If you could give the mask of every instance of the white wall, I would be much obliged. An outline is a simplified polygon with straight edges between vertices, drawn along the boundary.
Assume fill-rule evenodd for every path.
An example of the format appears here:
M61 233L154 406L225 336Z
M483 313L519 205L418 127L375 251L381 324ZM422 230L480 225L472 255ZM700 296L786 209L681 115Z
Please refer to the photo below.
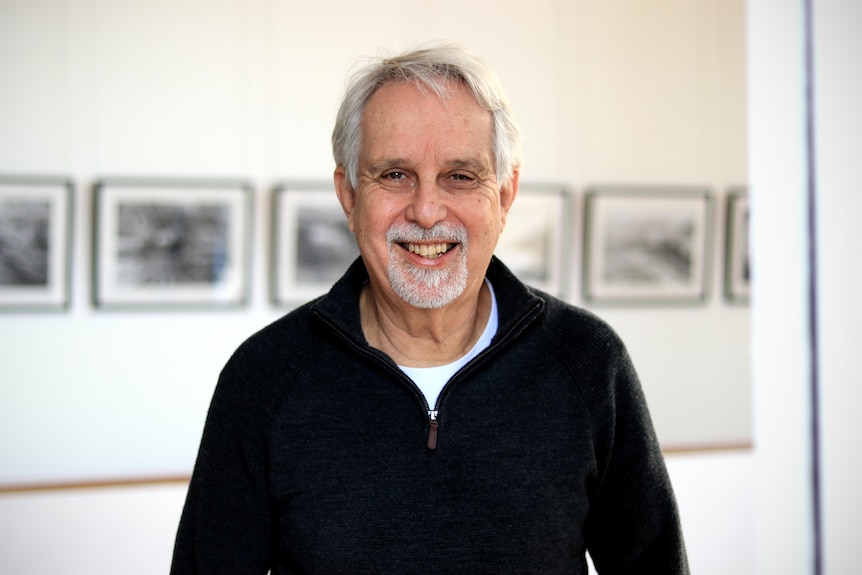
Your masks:
M816 139L818 200L817 204L819 295L818 302L820 350L822 461L823 547L825 572L832 574L854 573L858 568L858 540L852 535L862 513L862 499L857 491L862 479L862 466L852 454L859 453L857 440L862 434L862 424L854 407L862 404L862 379L854 361L859 339L853 336L862 318L859 296L862 291L862 273L856 264L859 260L858 250L862 243L862 230L855 216L862 213L862 197L859 192L860 135L862 131L862 74L855 57L862 51L862 5L846 0L825 0L815 3L814 31L817 42L815 65L816 91Z
M345 73L358 57L434 39L452 39L473 48L498 70L525 132L525 180L562 183L581 193L587 185L606 183L706 185L717 193L716 227L721 228L724 191L747 182L745 127L745 48L743 0L665 0L647 5L633 0L437 1L386 0L303 3L272 0L0 0L0 174L66 174L76 181L73 296L69 311L59 314L9 314L0 319L0 485L188 474L193 461L207 405L220 367L239 341L283 312L268 305L269 188L281 179L328 179L332 166L327 140ZM247 308L228 312L103 312L90 306L91 185L99 176L245 176L257 185L252 301ZM702 307L667 309L596 309L624 335L641 373L660 436L667 447L750 441L748 308L724 304L720 294L722 246L718 242L713 255L710 299ZM0 494L0 571L25 575L165 572L185 484ZM693 566L696 573L752 573L753 555L750 452L670 456L668 462L679 496ZM572 285L578 286L580 238L575 236ZM577 209L573 218L579 231L583 214Z
M777 2L749 2L749 24L751 32L749 63L752 225L752 260L757 262L753 312L755 424L757 508L758 514L758 573L808 573L813 564L811 543L813 516L809 503L810 480L802 471L811 466L810 404L808 400L810 356L807 338L807 274L806 183L808 174L804 122L805 117L804 16L802 2L780 8ZM781 541L782 552L769 552L771 546Z
M150 3L136 11L130 2L83 0L0 1L0 172L64 173L81 183L77 214L75 295L71 311L61 316L4 316L0 321L0 470L5 481L153 472L187 470L218 364L238 340L277 313L266 306L262 265L255 269L255 297L250 309L232 314L96 314L87 304L88 185L97 174L248 174L263 187L282 177L321 177L331 169L325 139L341 78L333 77L358 55L438 35L466 41L499 68L525 127L531 175L580 187L599 180L694 179L717 187L746 181L744 161L735 134L744 131L741 67L734 53L744 49L741 3L666 2L638 10L639 3L620 1L531 2L525 7L478 2L454 11L445 3L374 2L374 8L343 3L350 16L329 23L330 6L290 6L275 1ZM667 458L679 497L695 573L753 573L752 496L757 494L757 573L811 573L811 527L806 487L811 463L805 460L805 390L795 374L808 360L795 354L801 304L793 301L800 262L798 181L785 186L787 172L802 169L796 160L774 161L802 138L799 107L801 3L749 0L747 10L752 112L752 139L752 175L772 170L762 187L761 238L776 237L756 263L762 285L774 285L755 305L756 347L756 449L754 457L719 453ZM853 573L860 470L854 459L859 387L852 364L852 328L859 323L860 276L854 269L860 230L850 218L861 210L854 179L860 129L858 68L852 55L860 53L858 5L844 0L817 0L818 198L822 406L826 573ZM67 573L164 572L183 493L183 484L0 495L0 569L24 575L62 571ZM669 313L674 328L691 328L694 339L644 336L664 311L602 312L621 326L638 360L653 404L664 402L656 384L683 387L688 377L700 386L747 372L746 310L729 310L714 300L704 309ZM693 79L700 97L673 108L690 120L667 137L655 114L664 109L659 89L672 76ZM696 357L706 376L690 365L665 378L660 367L681 355ZM654 64L615 75L631 62L617 51L631 40L638 61ZM644 98L640 116L618 100L617 87ZM658 406L657 423L666 437L679 429L664 416L684 411ZM721 24L693 37L686 24ZM265 251L266 228L261 218L255 247ZM701 408L717 399L701 402L684 395L684 405ZM697 316L709 329L689 325L685 316ZM706 347L722 347L726 354L707 357ZM698 62L716 60L717 66L691 65L695 52ZM691 50L670 49L687 37Z
M748 2L750 88L751 180L753 207L753 259L756 263L753 323L755 412L756 539L758 573L834 575L858 573L858 542L854 534L862 508L858 492L862 471L856 457L862 424L855 409L862 399L855 361L855 330L862 318L862 278L856 266L862 233L855 217L862 205L858 191L859 137L862 127L860 72L856 56L862 51L862 6L847 0L815 0L807 14L804 2L789 3L772 0L752 0ZM806 71L806 52L810 49L812 67ZM809 277L814 276L815 291L810 291Z
M435 2L403 1L291 3L268 0L160 0L144 3L127 0L10 0L0 3L0 173L66 174L76 181L72 308L62 314L10 314L0 319L0 347L4 353L0 398L0 484L188 473L192 464L208 400L221 365L241 340L282 313L268 304L269 189L283 179L329 180L332 169L328 138L345 74L358 58L436 38L462 42L484 56L499 73L525 131L525 181L555 181L581 192L588 185L606 183L689 184L709 186L717 195L717 230L722 227L723 192L746 181L742 2L670 0L647 7L627 0ZM252 303L238 311L136 313L96 310L90 304L91 185L98 177L109 176L244 177L257 185ZM598 309L626 338L638 364L661 438L667 447L750 441L748 308L726 305L720 294L722 246L718 240L712 257L711 295L706 305L675 309ZM572 247L573 286L579 285L579 235ZM581 209L575 210L576 230L580 230Z

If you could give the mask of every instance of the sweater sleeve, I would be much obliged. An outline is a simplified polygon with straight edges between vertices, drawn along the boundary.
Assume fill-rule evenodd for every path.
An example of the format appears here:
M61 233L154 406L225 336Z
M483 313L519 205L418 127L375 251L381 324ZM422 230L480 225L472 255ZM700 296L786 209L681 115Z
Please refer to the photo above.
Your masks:
M667 575L685 575L689 572L677 506L670 481L640 383L631 361L621 342L615 341L610 347L604 375L607 386L598 402L603 408L598 410L594 424L597 454L600 465L586 530L587 545L597 571L602 575L616 575L636 573L661 573Z
M261 422L267 418L256 397L262 393L251 384L261 379L253 372L257 367L252 362L244 361L238 352L222 372L209 409L198 455L176 537L171 575L265 575L268 570L271 547L271 521L267 495L266 442Z

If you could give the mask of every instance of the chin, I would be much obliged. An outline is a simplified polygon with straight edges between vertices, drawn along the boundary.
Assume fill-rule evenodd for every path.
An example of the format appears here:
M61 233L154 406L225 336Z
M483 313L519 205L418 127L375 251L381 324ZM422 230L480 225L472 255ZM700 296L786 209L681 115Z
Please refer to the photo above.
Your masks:
M423 309L440 309L452 303L460 297L466 289L468 276L466 266L460 265L454 268L440 269L417 268L409 265L400 265L391 263L388 276L393 291L407 303L415 307Z

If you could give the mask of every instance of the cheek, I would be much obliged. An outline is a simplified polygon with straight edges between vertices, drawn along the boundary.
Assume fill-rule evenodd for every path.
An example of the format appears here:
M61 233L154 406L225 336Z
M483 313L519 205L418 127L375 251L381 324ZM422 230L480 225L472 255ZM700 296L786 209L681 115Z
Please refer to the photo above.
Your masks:
M351 213L351 228L358 237L368 235L370 229L373 225L375 219L373 216L374 212L373 207L373 200L364 197L362 200L357 202L354 209Z
M502 232L505 216L502 211L498 198L483 198L478 200L476 206L476 220L484 219L485 223L483 227L483 236L495 238Z
M396 217L389 209L381 209L387 207L386 203L374 198L367 198L358 204L351 214L350 225L359 245L367 250L388 251L386 243L386 233Z

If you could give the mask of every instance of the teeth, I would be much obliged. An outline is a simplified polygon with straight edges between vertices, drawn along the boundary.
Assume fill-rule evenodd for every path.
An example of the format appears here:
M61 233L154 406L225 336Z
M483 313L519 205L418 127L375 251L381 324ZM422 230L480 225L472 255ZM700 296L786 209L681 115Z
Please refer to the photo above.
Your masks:
M450 248L452 244L445 243L431 244L419 244L409 243L405 245L406 250L426 258L436 258L446 253Z

